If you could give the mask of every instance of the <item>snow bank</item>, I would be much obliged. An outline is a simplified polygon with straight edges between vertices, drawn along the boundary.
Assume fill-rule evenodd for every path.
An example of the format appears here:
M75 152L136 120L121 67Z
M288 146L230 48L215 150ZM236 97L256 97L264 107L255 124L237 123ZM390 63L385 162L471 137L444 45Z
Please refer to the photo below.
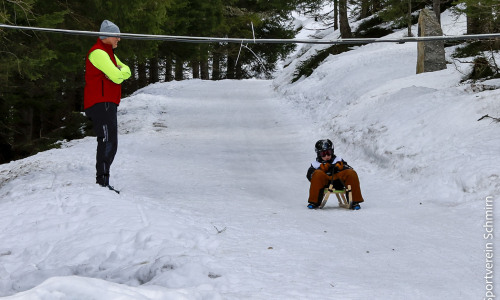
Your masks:
M492 163L492 155L500 150L498 125L485 121L478 122L479 118L487 114L500 115L499 101L500 90L474 92L469 84L460 83L467 66L457 62L451 63L450 55L455 48L447 48L449 66L444 71L415 75L417 48L415 43L401 44L373 44L360 47L356 50L328 57L310 77L302 79L295 83L290 83L295 67L304 57L297 57L291 65L278 75L274 85L291 103L307 112L321 127L325 135L332 137L343 153L348 153L350 157L370 162L370 172L399 175L409 182L422 197L448 206L480 199L489 195L496 195L500 193L499 166ZM446 12L443 16L444 32L449 35L463 34L465 30L465 21ZM403 37L405 30L390 35L394 37ZM487 84L500 87L500 81L494 80Z

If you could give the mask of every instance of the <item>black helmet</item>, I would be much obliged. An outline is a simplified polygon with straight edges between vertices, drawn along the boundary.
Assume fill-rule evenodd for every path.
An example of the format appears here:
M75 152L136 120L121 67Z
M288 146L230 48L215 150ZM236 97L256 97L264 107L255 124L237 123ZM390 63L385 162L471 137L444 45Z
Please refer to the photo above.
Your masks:
M328 150L332 150L332 154L334 149L332 141L328 139L321 139L323 140L318 140L315 145L315 149L316 153L319 153L321 151Z

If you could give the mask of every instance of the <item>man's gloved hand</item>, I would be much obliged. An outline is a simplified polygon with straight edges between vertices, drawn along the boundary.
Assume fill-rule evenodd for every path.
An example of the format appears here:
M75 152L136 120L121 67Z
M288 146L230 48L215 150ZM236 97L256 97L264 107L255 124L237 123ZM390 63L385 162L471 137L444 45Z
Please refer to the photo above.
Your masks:
M331 164L329 163L323 163L320 165L320 169L326 173L330 170L331 166Z

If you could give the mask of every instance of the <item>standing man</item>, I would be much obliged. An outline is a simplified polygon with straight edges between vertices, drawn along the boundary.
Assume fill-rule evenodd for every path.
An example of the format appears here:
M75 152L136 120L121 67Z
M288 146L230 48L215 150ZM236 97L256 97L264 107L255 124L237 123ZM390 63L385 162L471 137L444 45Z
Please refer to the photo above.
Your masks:
M112 37L101 35L95 44L88 53L86 59L86 64L84 98L84 106L85 114L91 119L97 138L96 171L96 183L104 187L114 190L109 184L110 168L116 154L118 145L117 114L117 108L121 99L121 83L131 76L130 68L121 62L113 52L121 38L117 37ZM118 26L108 20L104 20L101 25L100 30L101 33L120 33Z

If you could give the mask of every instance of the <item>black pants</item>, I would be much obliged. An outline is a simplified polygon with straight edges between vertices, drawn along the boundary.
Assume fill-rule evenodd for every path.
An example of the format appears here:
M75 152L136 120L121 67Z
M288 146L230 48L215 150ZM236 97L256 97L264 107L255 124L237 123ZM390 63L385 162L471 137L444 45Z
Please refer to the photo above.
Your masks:
M117 117L117 104L110 102L106 102L102 103L98 103L87 109L85 111L86 116L90 118L93 123L94 130L97 137L96 171L96 182L102 185L109 185L109 180L110 168L116 154L118 146Z

